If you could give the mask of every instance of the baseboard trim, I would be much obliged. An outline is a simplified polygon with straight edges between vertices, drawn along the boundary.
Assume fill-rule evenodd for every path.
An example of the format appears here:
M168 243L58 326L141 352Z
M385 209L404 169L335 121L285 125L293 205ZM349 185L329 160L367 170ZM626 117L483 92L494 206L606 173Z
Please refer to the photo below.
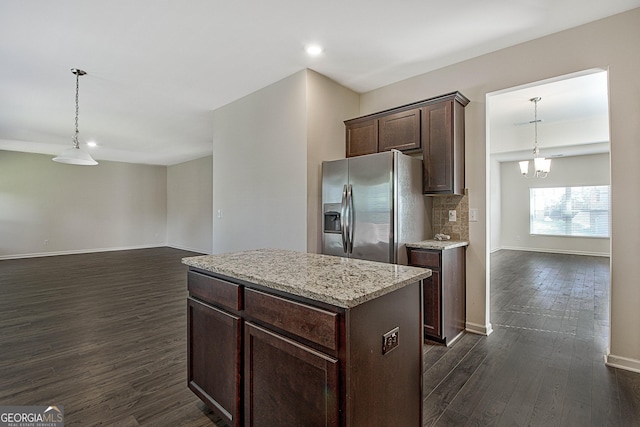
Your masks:
M74 250L60 251L51 252L31 253L0 256L0 260L18 259L27 258L44 257L64 255L84 254L100 252L119 251L126 250L147 249L161 247L165 247L168 245L164 244L160 244L140 245L123 247L103 248L98 248Z
M446 345L448 347L452 345L457 341L463 336L465 331L463 330L462 330L452 339L447 342Z
M206 254L208 255L212 253L211 251L203 251L199 249L192 248L178 245L170 244L166 245L171 248L181 250L193 252L201 254Z
M507 246L503 246L499 249L505 250L522 251L532 252L549 253L557 253L575 255L593 256L604 257L610 257L610 253L593 252L581 251L569 250L546 248L537 248L521 247Z
M612 367L634 372L636 373L640 373L640 360L628 358L620 356L613 355L607 352L607 353L604 357L606 365Z
M484 335L486 336L490 335L493 331L491 323L488 323L485 325L476 324L471 322L466 322L465 325L465 330L468 332L480 335Z

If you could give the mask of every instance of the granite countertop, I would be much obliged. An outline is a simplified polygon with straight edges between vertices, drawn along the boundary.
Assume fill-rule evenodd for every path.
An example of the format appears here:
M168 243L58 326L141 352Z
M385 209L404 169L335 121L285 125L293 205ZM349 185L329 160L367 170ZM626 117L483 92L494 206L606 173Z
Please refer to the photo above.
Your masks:
M200 256L184 258L182 262L191 267L264 286L276 290L345 308L351 308L425 278L431 276L431 270L422 268L352 259L332 256L273 249L262 249L225 254Z
M418 242L406 243L407 248L428 249L445 250L460 247L468 246L470 242L459 240L447 240L439 241L434 239L431 239Z

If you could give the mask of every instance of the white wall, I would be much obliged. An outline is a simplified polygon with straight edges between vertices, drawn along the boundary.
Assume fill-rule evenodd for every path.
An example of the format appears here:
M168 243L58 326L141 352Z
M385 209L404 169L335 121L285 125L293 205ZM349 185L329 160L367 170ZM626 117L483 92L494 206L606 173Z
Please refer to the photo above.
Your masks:
M321 164L323 160L345 158L344 119L359 115L359 95L354 92L311 70L303 70L287 78L214 111L214 148L213 163L214 201L213 252L217 253L264 247L271 247L320 253L321 248L320 213ZM218 210L222 210L222 218L218 218Z
M485 98L487 93L593 68L609 69L612 208L611 271L611 337L609 363L640 370L640 312L637 308L640 297L640 287L637 282L640 271L637 255L640 250L640 224L637 220L637 213L640 209L640 169L635 166L640 156L640 102L640 55L635 54L640 36L640 8L628 12L482 56L412 78L363 94L361 98L361 113L373 112L460 89L471 101L466 110L466 185L469 189L470 207L479 209L479 222L470 224L470 245L467 251L467 325L477 330L489 330L488 247L487 214L488 210L486 122Z
M213 162L212 155L198 159L174 165L167 167L167 244L172 247L203 253L212 253L212 207L213 189L212 174Z
M307 159L306 72L304 70L214 111L213 124L213 253L227 252L266 247L305 251L307 247ZM223 216L218 219L218 210Z
M489 168L490 172L490 179L489 183L490 187L489 195L490 193L489 209L490 215L487 215L488 221L490 221L489 227L490 231L490 253L501 249L502 245L501 227L502 217L502 212L501 208L502 204L501 183L501 169L500 164L497 160L491 159Z
M590 155L556 158L552 159L552 172L544 179L525 178L520 173L518 162L504 162L500 164L502 178L500 192L502 200L500 211L501 223L501 247L505 249L528 250L547 252L569 253L587 255L608 256L610 252L610 239L604 238L564 237L533 235L529 235L530 205L529 201L530 193L530 188L603 185L610 185L609 154Z
M166 167L102 161L98 166L76 166L56 163L51 160L52 156L8 151L0 151L0 258L7 258L158 246L164 245L166 241Z

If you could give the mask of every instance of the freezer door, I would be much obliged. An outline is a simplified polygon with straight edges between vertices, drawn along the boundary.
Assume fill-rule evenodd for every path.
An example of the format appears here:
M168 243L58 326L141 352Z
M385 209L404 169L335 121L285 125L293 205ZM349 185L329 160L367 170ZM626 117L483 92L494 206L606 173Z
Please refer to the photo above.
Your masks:
M393 152L384 152L376 154L349 158L349 183L351 187L351 202L352 210L350 214L351 224L349 224L350 233L353 237L353 249L349 257L382 262L393 262L393 232L394 228L393 219Z
M322 163L322 199L323 213L330 210L340 212L342 223L345 219L345 206L343 206L343 191L348 182L348 160L346 159L331 161L326 161ZM322 254L347 257L347 252L346 245L342 244L346 236L342 234L345 230L344 223L340 224L341 233L329 232L324 231L331 228L324 223L325 215L323 214L322 222Z

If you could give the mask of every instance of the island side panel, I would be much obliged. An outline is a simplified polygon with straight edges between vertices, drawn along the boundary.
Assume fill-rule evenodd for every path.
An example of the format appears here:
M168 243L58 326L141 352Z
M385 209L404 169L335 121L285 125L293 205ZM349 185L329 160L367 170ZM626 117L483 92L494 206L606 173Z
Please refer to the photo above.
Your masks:
M348 310L346 316L347 344L347 358L346 362L347 382L346 387L347 423L349 427L379 425L422 426L422 315L420 282L416 282L388 294ZM385 334L392 332L397 327L398 346L383 354L383 343Z

